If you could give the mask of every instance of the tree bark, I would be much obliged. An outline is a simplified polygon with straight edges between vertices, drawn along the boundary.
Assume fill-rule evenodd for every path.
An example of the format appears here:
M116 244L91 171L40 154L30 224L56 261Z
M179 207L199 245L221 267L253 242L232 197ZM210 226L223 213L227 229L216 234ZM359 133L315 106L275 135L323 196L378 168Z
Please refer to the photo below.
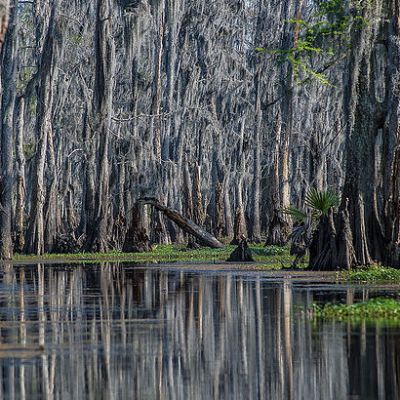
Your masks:
M275 127L275 147L273 151L273 164L270 179L270 196L268 204L269 209L267 239L266 245L282 245L286 244L290 233L291 223L289 216L283 212L290 204L289 169L290 151L290 147L293 125L293 73L291 65L283 63L280 69L279 86L278 96L280 98ZM281 43L282 49L287 49L296 44L297 38L297 34L296 30L293 32L290 24L286 23L282 34ZM301 13L303 0L293 2L288 0L284 2L284 14L287 18L291 18L291 6L295 3L295 13L296 19L301 19Z
M144 221L144 208L143 204L138 203L133 206L132 212L132 216L131 221L124 243L123 248L123 252L143 252L150 251L151 247L149 237L147 233L146 228Z
M158 30L154 48L155 60L154 64L155 68L152 93L151 118L150 134L153 139L155 159L157 163L161 163L162 152L161 147L161 118L160 113L162 90L162 74L161 70L162 66L162 60L164 45L165 22L164 13L164 1L160 1L157 6L157 12L156 14Z
M376 96L375 81L379 78L374 76L373 58L381 35L385 33L380 22L384 16L384 11L379 0L367 5L363 9L364 17L370 23L359 32L355 32L352 41L352 50L349 65L349 71L344 100L346 120L348 121L347 136L346 175L342 198L342 210L345 204L348 209L354 250L354 258L345 260L341 267L363 265L370 265L373 261L373 257L380 253L377 245L384 242L384 234L381 230L380 217L377 213L378 207L373 205L377 197L377 189L375 181L375 140L384 120L383 115L386 111Z
M399 119L400 113L400 94L398 90L392 90L389 99L390 110L387 123L389 132L395 139L395 147L391 181L391 198L389 202L389 208L387 224L390 228L389 236L390 234L389 254L385 261L393 267L400 268L400 123ZM392 0L392 17L389 30L389 34L392 39L389 44L390 76L390 83L398 81L400 70L399 60L400 58L400 48L398 42L400 35L400 0Z
M52 119L54 88L54 76L56 68L57 59L56 55L57 41L56 14L59 0L55 0L52 5L50 17L41 55L39 66L40 75L39 76L38 99L36 126L37 138L36 149L33 172L32 195L32 202L27 233L26 232L25 251L30 254L35 254L39 255L43 254L45 249L44 242L44 219L43 210L45 197L44 176L48 136L52 129Z
M6 32L7 30L9 18L9 14L10 2L9 0L0 0L0 50L1 50L5 37Z
M2 88L1 105L1 165L2 173L1 177L0 210L0 259L11 259L13 254L12 230L12 211L13 189L13 165L14 143L13 131L14 129L14 113L16 98L17 54L18 46L18 21L19 17L18 12L17 2L13 0L9 27L6 35L4 47L1 53L2 68L1 71Z
M112 26L113 4L112 0L98 0L97 5L97 15L95 43L96 45L96 69L94 95L94 103L95 133L99 138L99 156L97 164L97 181L96 204L97 212L95 216L95 220L90 222L88 233L87 249L94 252L104 252L109 249L108 236L109 192L109 145L111 124L112 108L112 100L114 83L115 67L115 46L112 34Z
M16 112L18 119L16 129L16 195L15 218L15 229L16 233L14 250L18 252L22 252L24 247L25 241L24 237L25 223L26 188L25 179L25 157L23 149L24 137L23 138L24 130L25 100L22 96L17 103Z

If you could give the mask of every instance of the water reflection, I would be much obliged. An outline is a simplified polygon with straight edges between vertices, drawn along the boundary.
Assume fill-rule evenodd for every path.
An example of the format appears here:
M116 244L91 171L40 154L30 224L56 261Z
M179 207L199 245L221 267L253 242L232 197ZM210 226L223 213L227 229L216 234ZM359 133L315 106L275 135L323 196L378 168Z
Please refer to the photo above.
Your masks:
M370 294L357 288L330 290L321 286L317 288L285 282L266 281L261 274L243 275L236 273L218 274L138 269L108 264L94 267L36 266L4 270L0 279L0 399L263 399L399 399L400 359L400 332L398 328L363 324L356 326L340 323L311 323L299 309L317 301L339 297L348 302Z

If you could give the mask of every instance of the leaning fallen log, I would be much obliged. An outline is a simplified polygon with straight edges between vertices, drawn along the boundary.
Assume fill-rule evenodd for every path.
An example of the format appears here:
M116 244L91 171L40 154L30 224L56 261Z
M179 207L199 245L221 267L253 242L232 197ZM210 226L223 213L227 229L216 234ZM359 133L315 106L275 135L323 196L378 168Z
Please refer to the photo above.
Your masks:
M191 220L185 217L177 211L170 208L160 203L158 199L149 197L138 199L138 203L143 204L150 205L154 207L158 210L162 212L168 218L172 221L187 233L195 237L199 240L200 244L208 247L215 248L222 248L225 246L212 235L196 224Z

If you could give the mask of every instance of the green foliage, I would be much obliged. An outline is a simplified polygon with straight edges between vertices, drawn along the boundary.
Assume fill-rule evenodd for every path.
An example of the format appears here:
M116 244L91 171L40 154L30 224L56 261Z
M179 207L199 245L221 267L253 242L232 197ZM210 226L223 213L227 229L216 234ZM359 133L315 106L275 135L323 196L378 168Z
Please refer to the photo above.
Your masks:
M311 79L318 81L322 84L328 85L329 81L325 72L334 61L346 53L350 46L350 32L361 29L366 26L367 22L361 14L364 5L355 5L351 10L346 0L314 0L315 4L315 11L307 21L300 18L293 18L285 21L292 26L294 34L294 40L292 46L286 49L273 49L257 48L256 51L279 55L282 61L288 61L292 68L294 79L298 82ZM327 66L321 70L316 70L312 65L313 58L319 54L329 61Z
M35 144L31 142L29 142L23 144L23 150L25 158L25 159L29 160L30 159L34 156L35 152Z
M329 189L322 191L314 188L310 189L306 196L305 201L305 205L311 209L317 216L327 215L330 209L339 205L339 199L338 195Z
M257 255L268 257L269 256L284 256L289 254L289 249L285 246L280 246L274 245L266 246L262 245L262 247L251 247L252 252L256 254Z
M374 267L351 270L349 271L341 272L338 277L340 279L360 283L374 283L378 282L399 283L400 281L400 270L392 268L388 268L379 266Z
M367 301L349 305L347 304L331 304L331 303L320 306L314 303L312 309L312 314L314 318L349 320L383 320L390 320L400 322L400 303L398 300L391 298L375 298Z
M68 38L71 43L75 45L80 45L82 44L84 40L84 36L79 34L75 34L77 35L70 35Z
M288 215L292 218L295 223L305 223L307 219L307 214L303 211L293 206L290 206L284 210L284 213Z
M32 78L36 71L37 70L33 67L28 67L28 66L23 68L19 74L17 82L17 90L18 92L22 92L25 88L27 84Z
M330 209L339 205L339 197L336 193L329 189L325 190L319 190L315 188L311 188L307 193L305 199L305 206L310 209L312 218L317 219L323 215L327 215ZM285 213L293 218L294 222L301 223L306 223L308 216L307 212L299 209L293 206L290 206L284 210L284 214Z

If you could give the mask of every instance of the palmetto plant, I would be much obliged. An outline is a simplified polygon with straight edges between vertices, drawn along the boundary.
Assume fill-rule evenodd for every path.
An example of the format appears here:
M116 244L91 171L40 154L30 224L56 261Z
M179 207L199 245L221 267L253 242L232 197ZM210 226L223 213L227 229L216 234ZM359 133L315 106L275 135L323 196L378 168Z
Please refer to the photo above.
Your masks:
M320 190L313 188L307 192L305 199L305 211L292 206L288 207L283 211L288 215L290 215L297 226L295 226L291 234L291 238L292 244L293 254L296 254L296 258L293 263L293 267L296 267L297 263L304 255L311 243L314 232L318 225L319 220L323 216L327 216L331 209L339 205L339 196L329 189L325 190Z
M295 223L305 223L310 215L314 219L319 219L319 217L327 215L330 209L339 205L339 199L338 195L329 189L325 190L319 190L315 188L311 188L307 193L305 199L305 203L304 203L308 210L302 210L295 207L291 206L285 209L284 212L292 217Z
M293 206L288 206L284 211L284 213L291 216L293 220L294 223L300 224L306 222L306 221L308 217L307 213Z
M310 208L312 212L316 217L325 216L327 215L330 209L339 205L339 199L338 195L329 189L321 191L315 188L310 189L305 198L305 205Z

